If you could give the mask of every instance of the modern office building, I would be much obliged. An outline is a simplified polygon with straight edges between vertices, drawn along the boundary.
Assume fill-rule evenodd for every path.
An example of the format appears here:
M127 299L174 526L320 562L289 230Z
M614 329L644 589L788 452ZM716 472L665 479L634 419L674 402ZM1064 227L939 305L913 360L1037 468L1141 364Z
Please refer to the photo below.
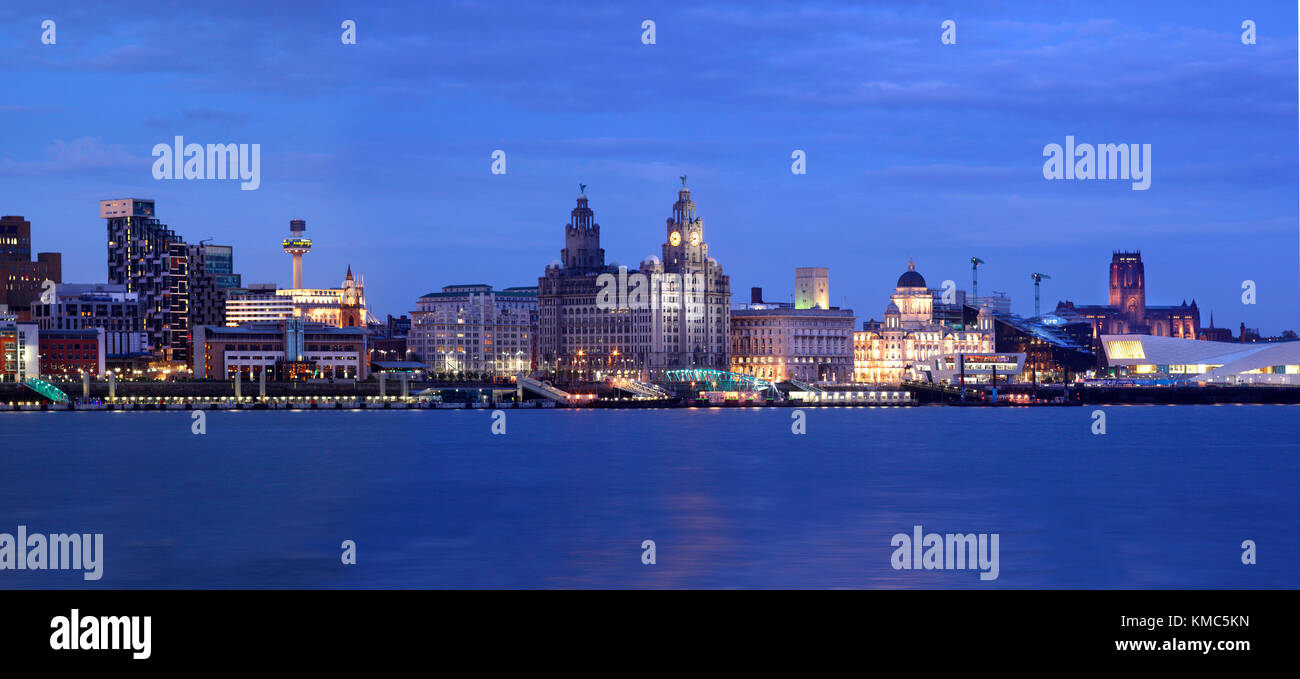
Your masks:
M994 351L994 316L991 308L983 307L976 311L974 325L964 322L962 329L936 322L934 292L927 287L925 279L916 269L914 262L909 261L907 270L898 278L895 289L886 308L883 323L872 320L865 322L862 329L854 333L854 381L862 383L881 383L896 384L905 379L921 379L926 377L924 366L931 365L934 358L966 353L986 353Z
M518 287L495 290L489 285L446 285L440 292L433 292L418 298L415 310L411 312L411 326L405 342L406 349L418 356L431 374L440 375L468 374L502 376L533 372L536 368L535 351L538 328L538 288Z
M195 352L192 368L195 379L232 379L237 371L250 380L265 370L270 378L277 380L334 379L365 379L370 375L366 331L361 327L338 328L305 321L299 318L289 318L277 321L245 324L238 327L200 326L194 329Z
M1169 380L1213 384L1300 385L1300 341L1270 342L1222 342L1144 335L1103 335L1101 339L1106 367L1113 377L1144 379Z
M751 289L751 303L733 308L730 313L731 341L731 371L777 382L788 380L825 384L850 383L854 378L854 331L856 319L852 310L829 306L828 274L825 268L798 268L796 272L796 300L795 305L763 302L761 288Z
M31 261L31 224L21 216L2 216L0 220L0 306L6 307L25 319L32 304L39 300L44 281L61 282L61 254L56 252L38 253L35 261Z
M149 348L148 335L141 329L143 312L138 293L126 292L126 286L119 284L64 284L55 285L53 301L48 304L37 304L32 307L32 320L37 323L41 331L99 329L103 331L102 340L106 354L110 356L147 352Z
M1198 338L1200 327L1199 309L1194 299L1189 305L1185 300L1178 306L1149 306L1146 301L1145 286L1145 271L1140 252L1114 251L1109 269L1109 296L1107 305L1077 305L1067 300L1058 303L1055 313L1059 317L1084 319L1093 325L1094 338L1104 334L1147 334L1159 336L1194 339Z
M1091 347L1090 335L1092 326L1088 323L1047 314L1040 318L1025 319L1019 316L995 316L995 351L1002 353L1025 355L1020 381L1038 383L1064 383L1074 381L1096 368L1097 358Z
M202 243L199 247L204 264L204 271L210 275L217 290L223 291L242 288L242 276L234 271L233 262L233 246L227 246Z

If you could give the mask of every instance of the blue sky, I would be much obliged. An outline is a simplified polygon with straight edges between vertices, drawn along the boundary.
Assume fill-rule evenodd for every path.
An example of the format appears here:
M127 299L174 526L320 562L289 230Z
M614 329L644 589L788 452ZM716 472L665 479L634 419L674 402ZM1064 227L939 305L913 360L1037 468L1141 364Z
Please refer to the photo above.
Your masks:
M63 250L65 281L97 281L106 277L104 231L96 201L125 196L155 198L160 218L193 242L210 237L235 247L236 266L248 282L289 283L289 258L277 249L291 218L305 218L316 247L304 264L307 285L336 285L348 264L366 276L368 298L376 315L407 313L419 295L455 282L529 286L558 253L578 183L586 183L609 260L630 265L659 250L680 174L688 175L712 252L731 277L734 302L761 285L769 299L789 299L795 266L829 266L833 300L854 308L861 320L881 317L891 287L911 256L933 286L948 278L969 285L969 256L981 256L981 291L1008 291L1018 313L1032 313L1032 271L1045 272L1044 302L1105 303L1107 266L1113 249L1142 249L1151 305L1194 299L1221 325L1300 330L1300 245L1297 224L1297 20L1295 3L1032 2L764 3L342 3L179 3L144 0L115 7L104 3L6 3L0 11L0 211L32 220L35 250ZM261 188L242 192L234 181L154 181L150 149L178 134L195 143L261 143ZM1135 192L1123 181L1046 181L1041 150L1068 135L1082 142L1152 144L1151 189ZM42 45L40 23L48 17L57 23L57 45ZM1250 278L1258 285L1258 305L1241 304L1241 283ZM507 151L507 175L489 173L493 149ZM356 21L358 45L341 45L342 20ZM957 45L939 43L943 20L957 21ZM1258 45L1240 44L1244 19L1257 22ZM794 149L807 151L807 175L789 172ZM640 43L644 19L656 21L657 45Z

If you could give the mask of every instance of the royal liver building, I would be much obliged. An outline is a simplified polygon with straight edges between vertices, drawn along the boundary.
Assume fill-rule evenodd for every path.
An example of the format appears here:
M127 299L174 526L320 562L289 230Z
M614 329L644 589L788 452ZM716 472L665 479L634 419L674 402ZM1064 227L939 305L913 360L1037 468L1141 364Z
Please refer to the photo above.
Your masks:
M659 379L664 370L689 367L729 369L729 279L708 253L703 224L683 180L659 257L648 257L637 271L606 264L600 242L600 229L584 195L580 195L565 230L565 247L539 280L539 366L561 380L601 380L613 376Z
M652 310L648 369L652 378L657 378L666 369L695 367L729 370L730 300L729 277L723 274L721 265L708 254L703 219L697 216L695 205L682 177L683 184L666 225L666 240L661 247L662 259L651 258L642 263L641 270L650 280L652 301L658 297L658 308Z

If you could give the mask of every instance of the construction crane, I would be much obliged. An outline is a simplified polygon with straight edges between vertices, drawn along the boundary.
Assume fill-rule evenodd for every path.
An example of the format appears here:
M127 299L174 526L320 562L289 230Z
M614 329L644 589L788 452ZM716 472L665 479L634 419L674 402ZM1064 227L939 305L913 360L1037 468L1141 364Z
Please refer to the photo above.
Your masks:
M978 266L985 261L977 257L971 257L972 271L972 295L974 304L978 307L979 303L978 288Z
M1041 317L1040 308L1040 280L1052 278L1049 275L1041 273L1034 273L1030 275L1034 281L1034 294L1035 318Z

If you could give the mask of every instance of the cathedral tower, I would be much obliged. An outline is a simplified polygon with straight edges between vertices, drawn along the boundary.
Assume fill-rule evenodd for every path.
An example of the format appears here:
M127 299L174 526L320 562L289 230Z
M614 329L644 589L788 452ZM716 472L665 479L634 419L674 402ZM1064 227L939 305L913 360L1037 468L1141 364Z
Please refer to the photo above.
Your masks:
M1128 324L1130 331L1137 331L1146 325L1145 274L1140 252L1114 251L1110 267L1109 290L1109 305L1117 309Z

